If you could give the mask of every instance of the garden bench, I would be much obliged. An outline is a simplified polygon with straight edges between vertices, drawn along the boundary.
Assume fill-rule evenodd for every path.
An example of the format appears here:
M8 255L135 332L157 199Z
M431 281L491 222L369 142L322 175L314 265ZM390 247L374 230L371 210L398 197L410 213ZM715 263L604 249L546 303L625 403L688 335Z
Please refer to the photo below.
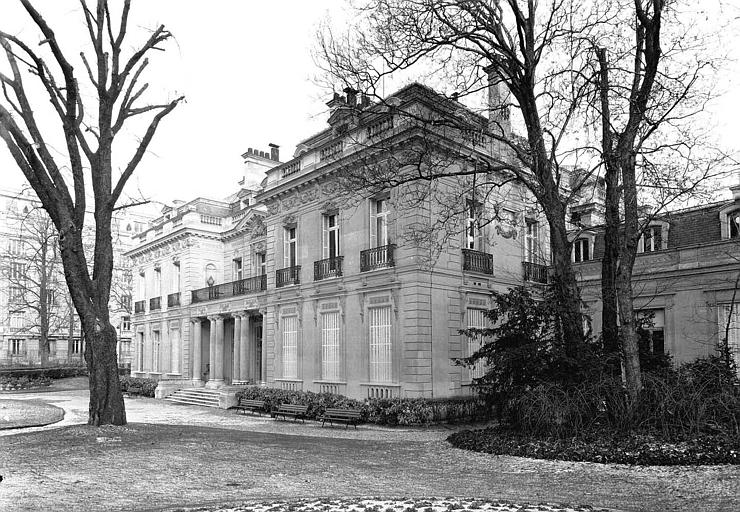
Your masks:
M141 395L142 393L142 387L140 386L129 386L126 392L130 395Z
M245 415L247 411L256 412L261 415L263 412L267 412L265 406L265 401L261 400L245 399L241 398L237 406L235 406L236 412L243 411Z
M300 419L303 423L305 419L308 407L309 406L303 405L281 404L279 408L271 413L272 417L276 419L280 416L282 416L284 420L288 417L292 417L296 420Z
M351 424L357 429L357 424L361 422L361 413L359 410L351 409L339 409L327 408L322 416L319 418L322 422L322 428L327 420L332 426L334 422L340 423L344 423L346 429Z

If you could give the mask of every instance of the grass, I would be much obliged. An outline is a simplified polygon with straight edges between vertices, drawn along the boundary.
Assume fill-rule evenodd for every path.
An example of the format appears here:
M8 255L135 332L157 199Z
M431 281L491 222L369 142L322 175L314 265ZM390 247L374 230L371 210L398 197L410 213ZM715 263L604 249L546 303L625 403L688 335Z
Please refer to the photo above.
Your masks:
M8 400L0 399L0 430L7 429L48 425L62 420L64 416L64 412L61 408L51 405L35 402L23 400Z
M79 425L0 438L0 510L147 510L171 507L204 507L214 511L228 503L240 504L250 500L262 503L307 499L347 499L371 496L396 497L475 496L502 503L584 503L622 510L664 510L689 509L700 512L740 509L740 471L735 467L710 467L698 472L691 468L647 468L638 472L628 467L497 457L453 448L443 441L422 442L376 441L303 436L195 426L132 423L122 427L91 427Z

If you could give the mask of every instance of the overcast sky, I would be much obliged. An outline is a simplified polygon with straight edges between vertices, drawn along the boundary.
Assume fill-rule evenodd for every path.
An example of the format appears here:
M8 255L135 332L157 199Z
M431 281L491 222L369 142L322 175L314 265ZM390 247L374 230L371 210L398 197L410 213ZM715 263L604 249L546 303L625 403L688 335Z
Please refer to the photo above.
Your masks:
M149 152L130 183L131 188L139 188L147 195L163 202L200 196L222 198L235 191L241 172L241 155L249 146L268 151L270 141L281 146L281 161L289 159L299 141L324 128L327 117L325 103L332 93L312 83L316 72L311 52L318 23L328 15L342 20L345 2L341 0L213 0L207 1L155 0L133 2L132 19L139 27L153 27L163 22L175 36L165 55L157 56L150 67L151 98L161 99L183 93L188 100L163 122ZM719 139L729 150L740 151L740 63L730 63L719 89L729 91L713 105ZM79 45L86 41L77 0L55 0L36 3L49 22L77 35ZM41 40L15 2L3 1L0 29L20 35L32 42ZM4 145L0 148L0 172L3 188L23 184L23 177L15 167ZM81 62L77 57L73 62L81 73ZM72 48L71 54L76 54L80 48Z

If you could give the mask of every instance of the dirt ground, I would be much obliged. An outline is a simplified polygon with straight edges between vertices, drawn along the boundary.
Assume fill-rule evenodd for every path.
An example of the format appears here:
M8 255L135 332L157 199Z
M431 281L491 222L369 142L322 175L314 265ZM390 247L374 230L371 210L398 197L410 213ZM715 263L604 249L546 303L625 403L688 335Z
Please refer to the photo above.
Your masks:
M124 427L85 427L86 392L79 390L53 390L43 395L14 395L12 399L41 399L65 409L65 419L58 424L0 436L0 510L155 510L181 507L214 506L245 501L326 497L431 497L462 496L512 502L575 504L623 510L740 511L740 467L642 467L536 460L474 453L452 448L444 440L450 429L392 429L363 425L359 429L323 428L314 423L277 422L265 417L236 415L232 412L177 405L151 399L126 400L130 424Z

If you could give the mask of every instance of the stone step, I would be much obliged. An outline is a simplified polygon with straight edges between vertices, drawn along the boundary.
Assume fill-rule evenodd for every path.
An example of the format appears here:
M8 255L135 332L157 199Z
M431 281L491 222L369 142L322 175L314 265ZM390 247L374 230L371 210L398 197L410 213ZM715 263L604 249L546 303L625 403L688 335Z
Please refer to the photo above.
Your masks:
M165 400L176 403L219 408L219 399L220 393L214 390L196 389L181 389L166 397Z

